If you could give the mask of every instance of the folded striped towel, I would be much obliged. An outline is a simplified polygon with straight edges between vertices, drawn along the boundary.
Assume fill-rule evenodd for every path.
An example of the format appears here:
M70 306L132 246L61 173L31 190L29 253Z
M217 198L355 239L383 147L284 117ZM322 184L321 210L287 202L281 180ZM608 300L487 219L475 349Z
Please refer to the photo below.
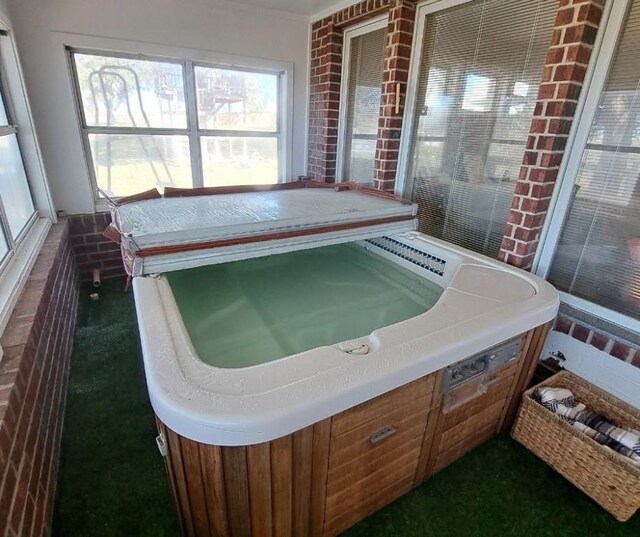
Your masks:
M583 404L577 401L570 390L562 388L543 387L534 390L532 397L545 407L573 425L578 430L600 443L629 458L635 464L640 466L640 432L634 429L618 427L610 422L603 416L589 409Z

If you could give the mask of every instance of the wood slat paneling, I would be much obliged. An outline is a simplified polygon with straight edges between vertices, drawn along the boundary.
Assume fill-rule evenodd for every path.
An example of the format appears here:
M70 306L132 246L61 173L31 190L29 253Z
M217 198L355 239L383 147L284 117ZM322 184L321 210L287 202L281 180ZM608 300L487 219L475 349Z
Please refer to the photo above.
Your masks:
M444 430L439 443L439 451L443 451L456 444L466 439L472 438L476 432L489 424L493 424L496 429L507 398L496 401L488 407L482 409L470 416L465 420L451 427Z
M293 506L292 523L293 521L292 533L294 537L307 537L309 533L310 508L312 487L312 465L313 457L308 455L313 452L313 444L314 432L313 427L308 427L293 434Z
M459 443L446 450L441 451L436 460L434 466L434 474L438 472L450 464L454 462L459 458L495 435L496 426L496 422L492 422L477 431L472 436L466 437Z
M403 494L412 486L423 442L423 438L431 406L435 375L422 378L333 417L326 497L325 528L324 535L334 535L375 510L381 498L386 502ZM375 444L371 443L371 436L386 426L391 426L396 430L391 436Z
M383 448L395 437L412 428L417 424L425 424L431 401L431 393L416 399L405 406L397 408L388 413L381 414L372 418L361 426L353 428L340 435L332 435L331 449L332 465L338 463L338 459L342 460L349 451L354 448L372 453ZM397 432L387 440L373 446L370 442L370 437L382 428L388 426L393 426Z
M448 412L445 416L445 428L450 428L463 421L471 415L476 413L499 400L506 400L510 392L514 379L515 373L515 368L509 367L500 372L496 378L488 384L486 393Z
M324 534L327 536L334 536L340 533L345 529L350 527L367 516L392 502L392 501L406 493L412 488L413 478L410 477L394 483L384 489L372 492L365 501L360 504L359 509L354 509L346 511L341 515L327 522L325 526L325 530Z
M215 536L225 536L230 534L227 515L227 504L223 470L222 453L222 447L203 444L198 444L200 457L200 461L205 488L205 494L209 511L210 533Z
M190 502L187 486L187 476L184 470L183 461L183 456L180 444L180 436L168 428L166 430L166 437L171 456L171 465L172 473L175 479L178 502L183 523L183 529L185 534L189 537L195 536L195 530L191 513Z
M441 406L442 400L441 393L444 374L444 370L435 373L435 378L432 396L432 402L425 430L419 461L417 466L413 485L417 486L424 480L427 475L428 467L435 437L435 433L438 426L441 415Z
M347 476L336 483L329 482L327 487L326 516L328 520L349 509L356 508L372 494L389 486L393 483L408 476L413 476L419 453L418 447L408 451L398 450L392 453L388 461L383 464L370 469L366 476L354 482Z
M196 535L209 535L209 524L208 509L203 482L198 444L183 437L179 437L179 442L182 453L185 476L188 476L186 480L186 486L189 498L189 505L194 528Z
M314 425L313 433L312 477L310 515L310 526L309 533L310 537L320 537L323 533L325 515L326 493L326 489L330 448L330 442L332 423L332 419L328 418Z
M505 413L502 417L500 425L500 430L510 428L515 418L520 402L522 394L528 387L532 378L548 333L552 325L552 321L536 328L528 332L525 337L528 341L526 351L523 356L522 367L518 372L516 382L513 383L507 406Z
M360 468L370 464L374 465L380 463L382 459L386 458L390 452L403 447L412 446L418 444L422 445L424 429L424 423L418 423L411 427L403 430L402 424L399 425L399 429L397 433L387 440L376 446L372 446L368 440L365 442L358 442L336 454L332 459L332 465L329 470L329 474L328 479L332 481L340 478L340 476L347 474L357 477L362 471ZM408 420L413 423L416 420Z
M176 479L173 471L171 450L167 448L167 453L164 458L165 468L170 487L175 512L183 535L186 535L185 525L180 504L179 496L177 490ZM156 416L155 418L158 432L163 437L166 442L168 442L168 432L163 422Z
M355 427L361 426L372 419L376 419L379 415L387 414L411 402L418 397L425 396L433 392L433 388L435 380L434 375L428 375L366 402L345 411L333 417L332 428L332 436L338 436Z
M165 460L167 471L183 532L186 536L242 537L251 535L260 537L321 535L323 525L331 425L331 418L273 441L249 446L223 447L202 444L177 435L158 420L158 430L168 441L169 451Z
M251 535L250 511L247 468L246 449L243 445L239 447L224 447L222 450L222 458L224 473L224 483L227 501L226 505L228 518L228 523L230 532L233 537L246 537Z
M271 452L269 443L262 443L254 445L247 446L247 463L250 497L250 514L252 531L252 535L256 537L272 537L272 515L271 506L272 502L271 467Z
M518 361L495 372L486 392L444 413L441 392L442 372L431 374L287 436L268 442L251 446L223 447L201 444L180 436L157 420L158 430L166 438L168 449L165 464L174 502L183 533L189 537L212 536L217 537L274 536L316 537L335 535L409 490L430 475L440 470L495 434L503 426L507 426L533 370L549 327L543 326L525 335ZM393 435L375 444L370 442L370 436L388 424L396 429Z
M292 481L293 471L292 434L270 442L271 448L271 463L272 503L273 533L274 537L279 537L290 536L292 531Z

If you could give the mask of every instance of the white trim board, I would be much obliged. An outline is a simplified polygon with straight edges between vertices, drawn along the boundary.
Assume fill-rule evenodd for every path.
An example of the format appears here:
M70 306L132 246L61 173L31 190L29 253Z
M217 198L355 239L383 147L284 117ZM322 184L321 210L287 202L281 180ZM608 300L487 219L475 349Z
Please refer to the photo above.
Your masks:
M324 18L332 15L335 13L353 5L360 3L361 0L342 0L334 4L311 15L309 19L311 23L315 22Z

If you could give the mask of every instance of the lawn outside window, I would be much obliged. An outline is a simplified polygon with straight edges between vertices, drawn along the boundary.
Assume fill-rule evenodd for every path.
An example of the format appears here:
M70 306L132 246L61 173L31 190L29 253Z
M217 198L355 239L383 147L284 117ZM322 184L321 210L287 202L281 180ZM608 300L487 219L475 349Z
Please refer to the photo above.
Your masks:
M284 70L260 69L220 65L137 54L108 53L68 47L83 140L94 187L115 198L154 188L272 184L285 180L287 159L283 123Z

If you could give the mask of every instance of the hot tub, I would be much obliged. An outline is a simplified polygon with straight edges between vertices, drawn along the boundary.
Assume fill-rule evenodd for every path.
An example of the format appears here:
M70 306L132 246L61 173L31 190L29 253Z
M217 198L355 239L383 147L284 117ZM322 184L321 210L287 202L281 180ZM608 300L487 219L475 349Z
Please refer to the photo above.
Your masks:
M186 300L199 301L198 294L185 286L190 277L202 277L189 270L166 275L134 278L133 283L149 393L155 413L169 428L194 441L218 445L246 445L269 441L288 434L438 370L554 319L558 306L558 294L551 285L530 274L412 231L406 234L360 241L348 247L402 268L406 286L397 293L414 294L410 287L421 279L435 300L420 313L346 340L324 340L324 344L285 356L267 329L262 334L262 343L245 346L235 362L225 345L243 345L236 335L212 334L210 343L201 331L195 346L180 310ZM190 317L212 313L209 323L225 322L225 316L242 323L241 317L262 315L251 307L242 308L243 291L216 304L203 288L202 298L208 304L188 313ZM314 301L313 276L303 272L291 277L291 301ZM344 303L336 299L332 311L324 301L322 316L349 323L340 317ZM274 272L290 253L259 260ZM216 343L223 355L216 364ZM362 301L363 308L374 307L375 302ZM378 282L384 275L372 275L370 280ZM172 292L172 283L180 290L177 296ZM303 330L292 322L291 330ZM364 276L359 285L369 285ZM206 354L199 354L197 348L206 349ZM197 325L196 319L190 318L190 325ZM280 321L277 311L273 323ZM270 309L263 305L262 314Z
M415 209L394 200L366 200L326 191L306 199L322 221L322 232L310 235L302 210L294 219L277 216L268 225L278 227L259 239L226 236L224 225L198 231L195 246L180 243L189 231L168 229L175 222L168 217L166 245L152 243L165 235L153 219L163 202L151 200L149 206L117 214L130 264L148 391L158 424L158 444L165 461L179 519L185 535L334 535L402 494L508 425L531 376L550 323L558 310L558 293L551 285L533 275L412 230ZM211 200L181 201L177 206L189 216L212 207ZM292 209L271 203L269 215ZM232 198L222 203L226 208L247 200Z

